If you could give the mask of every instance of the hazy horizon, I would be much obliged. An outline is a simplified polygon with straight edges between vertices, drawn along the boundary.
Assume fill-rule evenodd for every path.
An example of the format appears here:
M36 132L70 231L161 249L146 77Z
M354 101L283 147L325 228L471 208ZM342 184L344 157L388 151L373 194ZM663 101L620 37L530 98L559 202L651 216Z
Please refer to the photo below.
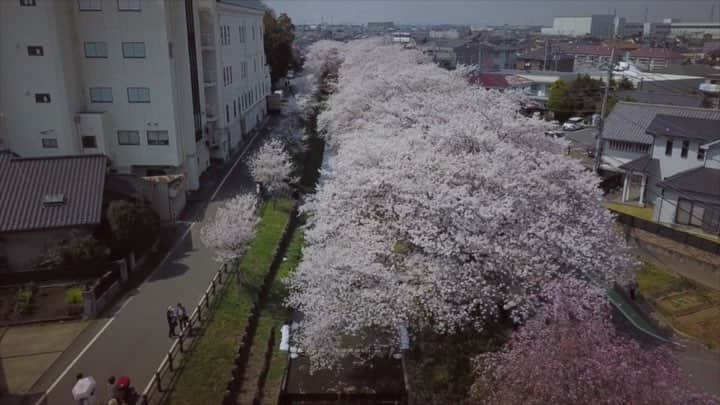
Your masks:
M553 16L566 16L614 13L631 21L643 21L647 10L648 21L659 21L667 17L679 18L684 21L720 22L720 0L441 0L265 0L265 4L279 13L287 13L296 24L316 24L322 22L338 24L365 24L369 21L393 21L397 24L453 24L476 25L552 25ZM711 21L711 10L714 15Z

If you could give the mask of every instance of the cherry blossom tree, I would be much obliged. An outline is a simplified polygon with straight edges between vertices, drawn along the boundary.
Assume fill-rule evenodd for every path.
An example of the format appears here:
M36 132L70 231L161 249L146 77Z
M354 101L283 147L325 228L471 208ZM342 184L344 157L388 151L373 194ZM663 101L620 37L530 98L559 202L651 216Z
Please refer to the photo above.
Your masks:
M205 245L213 250L215 260L224 263L240 257L245 251L250 242L254 239L258 221L257 212L257 200L253 195L245 194L230 199L218 208L212 221L205 225L201 231L201 240Z
M364 40L311 51L307 59L319 67L341 63L336 84L318 120L318 129L326 138L329 155L318 190L300 210L309 214L302 261L292 279L289 304L306 316L296 338L318 366L328 366L342 354L341 335L361 335L370 329L392 333L402 324L411 332L429 328L444 333L469 326L481 330L506 313L519 323L531 316L539 303L539 287L565 274L609 282L623 275L630 261L623 240L612 231L613 217L602 205L597 177L563 154L564 143L542 136L548 126L541 121L525 118L517 111L524 95L484 90L468 85L464 70L448 71L439 68L420 52L382 44L376 40Z
M249 164L250 172L254 180L262 184L270 194L276 196L289 191L289 183L295 181L291 174L294 169L290 156L285 150L283 143L276 138L265 143L254 156Z
M562 403L583 404L703 404L718 403L693 391L672 360L672 354L665 348L645 349L636 342L615 333L602 292L573 279L566 278L552 284L543 292L548 304L516 332L502 351L483 356L479 359L478 378L473 388L473 398L476 403L497 404L558 404Z

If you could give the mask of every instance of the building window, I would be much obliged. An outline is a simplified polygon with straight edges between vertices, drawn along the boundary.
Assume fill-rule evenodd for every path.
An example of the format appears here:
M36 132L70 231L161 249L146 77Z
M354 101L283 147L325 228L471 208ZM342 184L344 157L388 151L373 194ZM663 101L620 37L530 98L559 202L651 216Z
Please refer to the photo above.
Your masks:
M89 89L90 99L91 103L113 103L112 88L110 87L93 87Z
M51 101L50 94L46 93L36 93L35 96L36 103L50 103Z
M169 42L168 45L169 58L172 59L173 57L173 46L172 42Z
M226 104L226 122L229 122L230 121L229 106L230 105Z
M119 11L141 11L141 0L117 0L118 10Z
M140 145L139 131L123 130L119 130L117 133L118 145Z
M105 42L84 42L84 48L85 56L88 58L108 58L107 46Z
M123 42L122 45L123 58L146 58L145 46L144 42Z
M81 139L83 148L97 148L96 136L82 136Z
M36 0L20 0L20 5L23 6L36 6Z
M703 217L705 210L705 206L701 203L680 198L678 201L676 212L676 223L684 225L698 226L698 227L702 226Z
M78 4L80 12L81 11L101 11L102 9L102 0L78 0Z
M42 147L45 148L58 148L58 142L56 138L42 138Z
M233 70L231 65L229 68L229 83L232 84L233 82Z
M237 104L235 100L233 100L233 112L234 112L233 116L234 118L237 117Z
M149 88L145 87L127 87L128 103L150 103L150 92Z
M257 59L255 58L253 59L254 65L254 72L257 72Z
M169 140L168 131L153 131L147 130L147 139L148 145L169 145Z
M41 46L29 46L27 47L28 55L31 56L43 56L44 54L43 47Z
M666 156L672 156L673 142L672 140L668 140L666 144L666 148L665 153Z
M239 28L239 42L241 43L245 43L246 33L245 27L244 25L240 25Z
M252 27L252 40L255 40L256 38L256 34L255 36L256 28L254 24Z
M705 157L705 150L701 148L698 148L697 156L697 160L702 161L704 161Z
M245 79L246 77L247 79L247 62L242 62L241 67L241 78Z
M681 154L681 158L687 158L689 149L689 141L683 141L682 144Z

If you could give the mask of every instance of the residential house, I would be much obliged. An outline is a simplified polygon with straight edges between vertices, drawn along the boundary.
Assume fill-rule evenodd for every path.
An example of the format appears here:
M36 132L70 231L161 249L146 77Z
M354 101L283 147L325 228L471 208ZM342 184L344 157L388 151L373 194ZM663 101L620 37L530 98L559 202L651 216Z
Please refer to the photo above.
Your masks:
M548 49L542 48L524 52L517 55L516 69L532 71L547 70L562 72L574 72L574 57L558 49L554 49L550 46Z
M376 34L382 33L393 29L395 25L393 21L388 21L384 22L367 22L367 30L369 33Z
M636 49L616 49L614 57L614 61L620 61L631 62L642 70L650 71L659 70L665 68L672 63L676 63L682 60L682 55L674 50L663 48L655 48L641 47ZM574 56L575 69L584 66L599 67L608 65L612 51L611 47L603 45L580 45L573 48L568 48L568 53Z
M87 155L63 157L18 158L7 152L0 152L0 271L20 271L31 270L42 257L64 240L90 233L102 220L102 209L103 191L108 160L104 155Z
M717 216L720 209L720 116L720 110L623 102L619 102L606 120L603 136L601 169L623 174L622 202L633 202L642 205L649 203L654 205L654 219L661 223L698 226L711 233L720 233ZM689 204L695 220L691 221L683 213Z
M507 41L496 43L485 41L479 44L479 52L477 60L477 64L484 70L513 69L517 63L517 53L525 47Z
M471 84L490 90L498 90L503 91L509 89L527 89L533 83L528 80L521 77L509 74L497 73L478 73L470 76L468 80Z
M712 75L707 75L702 83L699 84L698 88L701 94L703 94L703 107L709 108L720 109L720 74L714 74Z
M705 60L709 64L716 64L720 63L720 41L709 41L704 43L701 54L701 58Z
M709 119L685 117L658 114L651 123L646 132L654 137L653 156L659 156L661 180L657 185L661 191L655 202L654 217L656 222L698 227L709 234L720 235L720 119Z

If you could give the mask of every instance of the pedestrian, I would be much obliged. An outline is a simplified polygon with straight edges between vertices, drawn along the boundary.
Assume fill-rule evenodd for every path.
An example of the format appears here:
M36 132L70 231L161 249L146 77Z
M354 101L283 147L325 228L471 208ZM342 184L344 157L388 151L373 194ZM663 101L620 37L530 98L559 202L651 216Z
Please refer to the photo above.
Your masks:
M77 405L95 405L95 393L96 381L90 376L86 377L81 373L76 374L76 381L71 392L74 400L76 401Z
M637 285L635 281L632 281L629 287L630 299L635 302L636 296Z
M189 318L186 310L182 304L178 302L176 307L176 311L181 331L182 331L188 326L189 322Z
M107 383L108 403L113 399L117 400L119 398L118 393L118 391L116 385L116 377L114 376L110 376L107 381Z
M175 329L177 324L177 315L174 307L170 305L167 309L167 313L166 313L169 330L169 337L175 337L176 333Z

